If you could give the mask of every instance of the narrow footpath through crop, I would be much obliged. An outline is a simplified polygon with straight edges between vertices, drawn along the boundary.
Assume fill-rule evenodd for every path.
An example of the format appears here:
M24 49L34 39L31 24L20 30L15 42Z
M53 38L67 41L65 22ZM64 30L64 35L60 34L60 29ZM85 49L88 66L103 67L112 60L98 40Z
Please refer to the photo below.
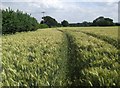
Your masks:
M58 31L60 31L65 34L65 35L67 39L67 43L68 49L67 53L68 51L67 65L68 70L67 77L69 81L68 86L78 86L80 84L78 80L80 79L80 72L79 74L81 67L80 69L79 64L80 64L77 59L78 55L77 57L78 53L77 50L77 46L74 41L75 41L74 37L67 32L63 30L59 30L58 28Z

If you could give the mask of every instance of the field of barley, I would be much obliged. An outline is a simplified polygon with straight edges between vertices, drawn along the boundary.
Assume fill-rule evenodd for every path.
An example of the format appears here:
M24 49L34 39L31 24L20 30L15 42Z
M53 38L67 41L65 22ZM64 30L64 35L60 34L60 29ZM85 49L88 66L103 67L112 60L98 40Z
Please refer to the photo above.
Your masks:
M3 35L2 38L2 66L3 70L1 74L2 76L2 81L0 84L2 86L57 86L120 86L120 61L118 56L119 52L118 35L118 28L116 27L66 27L63 27L59 28L54 28L40 29L36 31L32 32L29 32L17 33L13 35Z

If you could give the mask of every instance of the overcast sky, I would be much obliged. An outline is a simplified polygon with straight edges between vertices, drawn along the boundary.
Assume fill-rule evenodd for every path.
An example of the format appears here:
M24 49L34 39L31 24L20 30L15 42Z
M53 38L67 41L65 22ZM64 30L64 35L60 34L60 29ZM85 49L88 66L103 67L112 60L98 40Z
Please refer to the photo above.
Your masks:
M54 18L59 22L63 21L61 20L66 20L70 22L71 23L77 23L85 21L89 21L91 22L96 18L100 16L109 17L113 19L115 21L113 22L118 22L118 1L120 0L23 0L1 0L1 8L3 8L4 9L9 7L13 9L14 10L18 9L28 13L32 15L34 17L39 21L41 21L41 17L44 15L40 12L45 11L46 13L44 14L48 16L48 15ZM107 2L104 2L105 1Z

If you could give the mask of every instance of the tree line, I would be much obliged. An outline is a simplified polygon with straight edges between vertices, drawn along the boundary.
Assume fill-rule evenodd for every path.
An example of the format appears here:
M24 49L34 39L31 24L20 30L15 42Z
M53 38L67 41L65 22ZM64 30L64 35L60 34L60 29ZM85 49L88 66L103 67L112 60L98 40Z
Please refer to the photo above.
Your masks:
M13 34L17 32L35 31L36 30L40 28L46 28L50 27L48 28L55 27L78 27L85 26L83 27L90 26L120 26L120 24L119 23L115 23L114 24L113 19L109 18L105 18L102 16L99 17L94 20L92 21L94 22L89 22L85 21L81 23L69 23L68 21L64 20L60 23L57 22L56 19L53 18L49 16L46 16L42 17L42 21L40 23L33 17L31 15L18 10L16 11L13 10L9 8L5 10L2 10L2 34Z
M36 19L35 18L30 16L29 14L25 13L21 12L23 11L16 10L18 11L13 11L13 10L9 8L5 10L2 10L2 33L5 34L13 33L13 34L17 32L28 31L32 31L36 30L37 24L38 24Z
M49 27L47 25L43 24L39 24L37 20L29 14L23 12L18 10L16 11L13 10L9 8L8 9L2 10L2 34L13 34L17 32L21 32L34 31L38 29L39 28L43 28L46 27L44 28Z
M49 16L43 17L43 20L41 22L42 24L46 24L50 27L56 26L59 27L63 27L61 26L65 27L69 26L70 27L80 27L84 26L82 27L91 26L120 26L120 24L119 23L115 23L114 24L113 19L109 18L105 18L102 16L99 17L94 20L92 21L94 22L89 22L85 21L81 23L69 23L68 21L64 20L60 23L59 23L53 18Z

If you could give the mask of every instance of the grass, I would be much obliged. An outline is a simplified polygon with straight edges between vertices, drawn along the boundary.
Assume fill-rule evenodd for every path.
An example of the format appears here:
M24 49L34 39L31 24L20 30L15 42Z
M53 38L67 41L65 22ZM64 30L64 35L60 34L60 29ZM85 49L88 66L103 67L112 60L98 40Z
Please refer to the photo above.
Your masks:
M112 43L112 39L113 40L117 41L118 31L117 27L68 27L60 28L54 28L48 29L50 28L34 31L36 32L18 33L14 35L4 35L2 38L2 63L3 71L1 72L2 76L2 81L1 86L85 86L83 85L90 86L120 86L120 62L118 56L119 49L115 47Z

